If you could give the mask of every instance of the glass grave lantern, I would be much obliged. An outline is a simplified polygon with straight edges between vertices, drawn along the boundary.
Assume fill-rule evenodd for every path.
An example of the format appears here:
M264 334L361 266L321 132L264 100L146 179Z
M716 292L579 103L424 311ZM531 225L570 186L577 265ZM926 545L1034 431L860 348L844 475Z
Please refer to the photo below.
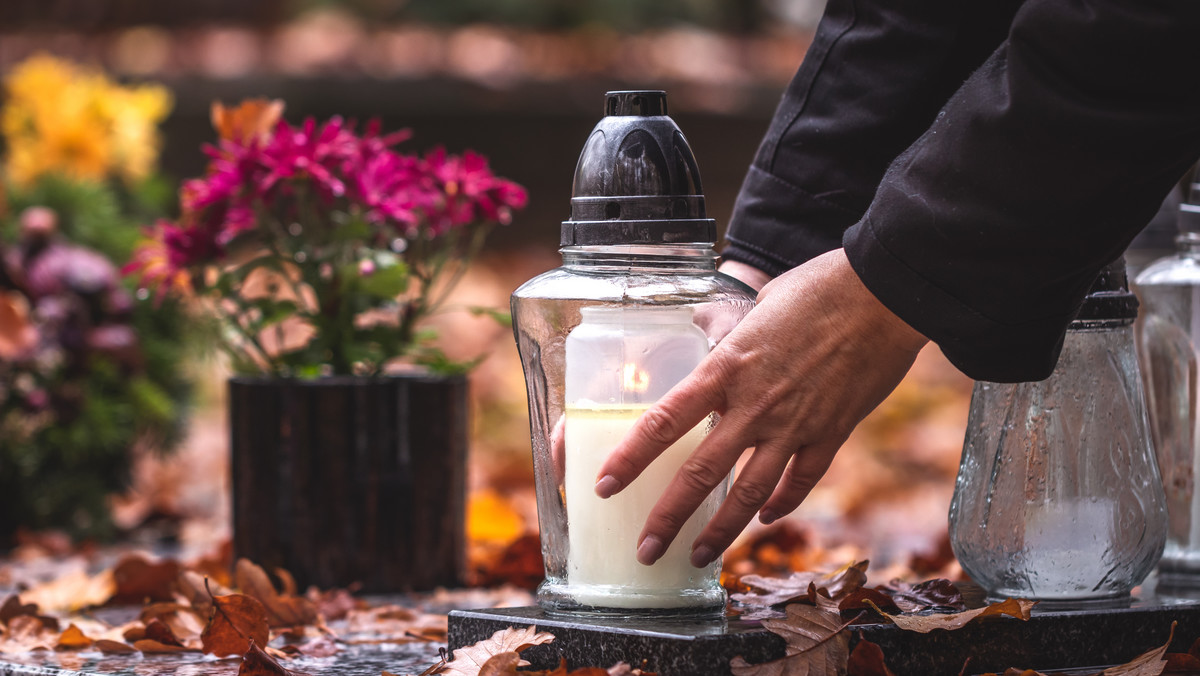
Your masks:
M973 391L961 464L949 515L951 545L964 570L994 598L1021 597L1061 606L1121 602L1154 568L1163 550L1167 526L1164 494L1153 452L1132 327L1137 314L1137 300L1127 288L1123 258L1101 272L1067 332L1059 361L1052 375L1044 381L1008 384L977 382Z
M593 491L601 463L645 410L685 377L753 307L755 294L747 285L716 271L715 221L706 217L700 174L686 139L667 113L665 92L658 91L608 92L604 115L589 136L576 166L570 216L561 226L562 266L527 281L511 297L513 326L527 385L538 510L546 577L537 592L539 606L550 612L625 615L649 613L691 615L720 614L726 597L719 583L720 560L698 570L689 564L691 545L723 499L727 485L719 486L697 510L659 561L648 567L635 561L637 540L650 510L681 464L702 440L712 419L701 423L655 460L643 474L616 496L600 500Z
M1200 494L1196 485L1196 473L1200 466L1200 358L1200 183L1191 183L1189 199L1179 206L1177 252L1154 262L1137 277L1136 284L1145 308L1139 336L1154 438L1167 501L1169 524L1166 547L1159 565L1159 589L1200 590Z

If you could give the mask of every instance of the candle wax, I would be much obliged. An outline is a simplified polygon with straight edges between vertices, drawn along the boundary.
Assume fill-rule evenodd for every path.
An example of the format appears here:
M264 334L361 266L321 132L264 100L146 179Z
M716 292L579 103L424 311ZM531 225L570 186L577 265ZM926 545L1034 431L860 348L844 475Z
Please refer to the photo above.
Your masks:
M719 486L690 517L663 556L650 567L636 561L637 540L649 514L683 462L705 437L707 420L696 426L654 460L638 478L617 495L604 500L596 496L593 489L602 463L647 407L594 406L586 408L567 407L565 430L565 493L569 517L568 581L577 601L583 605L623 608L665 608L682 607L707 601L694 594L689 596L687 590L706 591L720 560L703 569L693 568L689 562L692 543L716 511L726 486Z

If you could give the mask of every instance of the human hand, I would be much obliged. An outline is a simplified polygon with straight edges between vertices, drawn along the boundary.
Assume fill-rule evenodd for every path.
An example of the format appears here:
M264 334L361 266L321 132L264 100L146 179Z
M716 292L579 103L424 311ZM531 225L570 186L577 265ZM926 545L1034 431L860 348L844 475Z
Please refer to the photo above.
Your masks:
M631 483L659 454L715 410L720 416L719 422L681 467L650 514L638 541L637 559L647 566L661 557L689 516L729 473L746 448L755 448L731 487L726 500L692 546L691 565L702 568L724 551L758 511L761 522L769 523L794 510L805 499L855 425L894 389L928 340L889 311L862 284L840 248L823 255L770 281L760 292L757 306L688 376L647 411L603 463L595 490L602 497L610 497Z

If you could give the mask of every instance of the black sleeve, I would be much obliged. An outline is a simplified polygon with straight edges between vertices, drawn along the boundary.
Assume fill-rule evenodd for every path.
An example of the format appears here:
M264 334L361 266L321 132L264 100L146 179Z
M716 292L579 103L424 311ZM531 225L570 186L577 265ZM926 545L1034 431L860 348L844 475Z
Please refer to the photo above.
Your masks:
M1004 39L1020 0L830 0L801 68L784 94L739 195L728 231L724 258L744 262L776 275L841 244L843 232L862 217L888 164L926 130L948 98Z
M1009 36L952 97L926 132L891 164L864 218L846 231L843 242L850 262L869 289L891 310L936 343L955 365L975 379L1001 381L1037 380L1052 373L1066 328L1100 267L1117 258L1200 152L1200 82L1196 63L1200 32L1200 3L1193 0L1028 0L1014 18Z

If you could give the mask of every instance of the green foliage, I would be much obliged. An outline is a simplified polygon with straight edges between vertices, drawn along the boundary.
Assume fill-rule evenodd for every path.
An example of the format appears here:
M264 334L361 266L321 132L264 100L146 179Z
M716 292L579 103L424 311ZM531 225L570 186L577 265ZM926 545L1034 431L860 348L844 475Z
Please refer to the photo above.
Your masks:
M66 352L57 361L40 358L17 362L0 362L0 528L0 543L17 528L61 528L77 536L104 537L111 533L107 502L110 495L127 487L131 466L131 451L137 443L164 452L174 447L183 436L191 389L184 367L193 345L192 321L181 303L170 298L160 303L145 298L135 301L132 313L123 319L137 335L137 364L119 364L99 353ZM28 206L50 207L58 216L59 238L101 252L118 267L126 262L141 233L140 224L156 212L163 193L162 182L156 179L132 188L46 176L25 190L8 189L8 213L0 216L0 241L14 254L23 250L18 219ZM41 341L56 340L53 332L44 334ZM49 400L44 405L39 398L44 391ZM49 354L63 351L56 346Z

